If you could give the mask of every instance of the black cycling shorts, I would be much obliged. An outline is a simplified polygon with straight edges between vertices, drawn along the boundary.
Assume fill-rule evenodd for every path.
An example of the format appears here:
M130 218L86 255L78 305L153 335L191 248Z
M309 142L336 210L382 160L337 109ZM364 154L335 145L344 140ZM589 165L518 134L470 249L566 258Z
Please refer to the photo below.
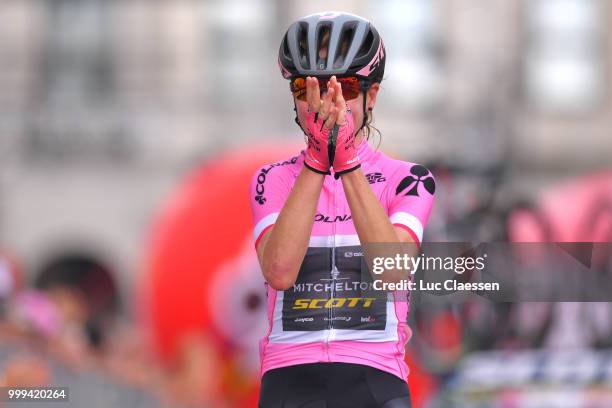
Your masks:
M365 365L344 363L316 363L297 365L269 370L263 376L258 408L411 408L411 401L407 383L395 375Z

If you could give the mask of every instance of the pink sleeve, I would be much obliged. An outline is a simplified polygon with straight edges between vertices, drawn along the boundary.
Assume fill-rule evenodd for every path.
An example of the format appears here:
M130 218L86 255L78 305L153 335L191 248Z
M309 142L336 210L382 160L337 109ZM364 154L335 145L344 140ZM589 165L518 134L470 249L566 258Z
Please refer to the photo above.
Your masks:
M256 248L265 231L275 223L291 189L287 179L287 175L283 167L276 167L273 165L267 165L257 170L252 179L250 184L249 195L254 224L254 239Z
M402 167L393 174L388 193L388 213L392 224L406 229L420 245L422 241L424 228L426 226L434 202L435 184L435 179L429 170L423 166L416 164L406 163L402 163Z

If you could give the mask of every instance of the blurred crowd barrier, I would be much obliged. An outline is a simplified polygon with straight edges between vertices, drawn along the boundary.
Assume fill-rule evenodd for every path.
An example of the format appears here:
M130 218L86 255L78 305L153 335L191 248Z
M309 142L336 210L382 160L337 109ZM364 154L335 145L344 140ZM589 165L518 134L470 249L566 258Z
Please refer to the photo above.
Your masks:
M371 18L385 40L389 60L373 117L382 134L370 143L393 156L426 165L436 177L436 202L425 236L426 241L608 242L612 241L612 81L612 8L607 0L344 0L336 2L285 0L2 0L0 8L0 377L3 384L70 386L73 405L254 407L258 389L258 339L267 327L263 283L252 244L247 185L257 166L291 157L300 150L303 137L294 123L291 97L276 64L280 39L292 19L332 7ZM609 303L493 303L485 301L412 309L413 337L407 351L415 407L610 407L608 365L571 377L556 359L609 362L612 317ZM516 368L517 377L505 377L508 365Z

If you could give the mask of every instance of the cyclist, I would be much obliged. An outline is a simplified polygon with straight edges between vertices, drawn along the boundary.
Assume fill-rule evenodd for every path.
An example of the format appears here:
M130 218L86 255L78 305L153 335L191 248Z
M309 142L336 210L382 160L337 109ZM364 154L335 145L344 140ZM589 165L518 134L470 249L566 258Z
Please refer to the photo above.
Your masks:
M406 323L408 304L405 294L403 301L389 302L360 297L362 243L420 243L432 207L435 184L433 176L423 166L390 158L370 147L372 113L383 77L386 53L381 36L368 20L348 13L326 12L304 17L291 24L280 46L278 62L283 76L290 81L297 123L306 135L307 147L295 158L261 167L252 178L250 193L255 226L254 237L259 262L267 283L269 331L260 344L262 384L259 407L379 407L390 408L411 406L407 382L408 368L404 361L405 345L412 334Z

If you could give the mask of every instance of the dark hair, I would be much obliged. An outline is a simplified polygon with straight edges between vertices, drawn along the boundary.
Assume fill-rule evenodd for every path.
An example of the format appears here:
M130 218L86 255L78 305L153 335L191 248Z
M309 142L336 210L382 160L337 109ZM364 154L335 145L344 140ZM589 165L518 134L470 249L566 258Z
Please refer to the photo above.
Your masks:
M371 108L364 111L365 119L363 126L364 134L368 142L372 133L375 132L378 136L378 143L375 149L379 148L382 141L382 134L380 130L373 125L374 120L373 111ZM364 92L364 98L368 97Z
M380 130L372 124L374 120L373 119L373 113L370 109L367 113L366 111L367 118L364 127L364 133L366 138L369 142L371 134L374 132L378 135L378 143L376 147L377 150L379 148L382 141L382 134Z

